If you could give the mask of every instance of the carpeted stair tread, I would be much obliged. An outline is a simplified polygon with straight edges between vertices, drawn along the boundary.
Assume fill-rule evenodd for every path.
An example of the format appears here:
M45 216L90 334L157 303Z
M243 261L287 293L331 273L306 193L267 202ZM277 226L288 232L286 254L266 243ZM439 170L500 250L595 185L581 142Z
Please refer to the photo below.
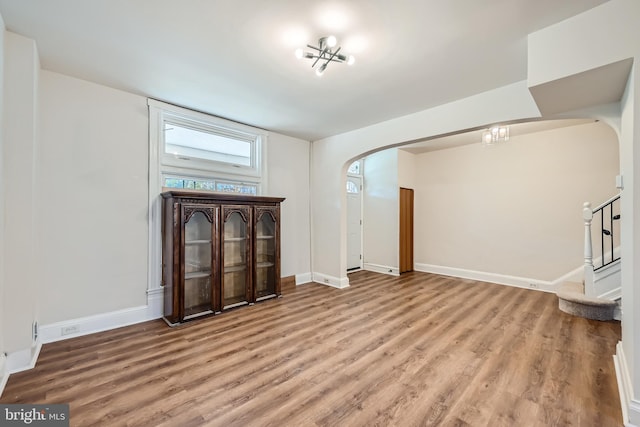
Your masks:
M564 282L556 292L559 299L559 309L566 313L594 320L612 320L614 317L614 310L617 305L616 301L600 298L586 296L584 293L584 286L582 283L570 282Z
M583 284L575 282L566 282L559 286L557 293L557 297L573 302L596 306L608 306L615 307L617 303L615 301L602 298L590 297L584 294L584 288Z

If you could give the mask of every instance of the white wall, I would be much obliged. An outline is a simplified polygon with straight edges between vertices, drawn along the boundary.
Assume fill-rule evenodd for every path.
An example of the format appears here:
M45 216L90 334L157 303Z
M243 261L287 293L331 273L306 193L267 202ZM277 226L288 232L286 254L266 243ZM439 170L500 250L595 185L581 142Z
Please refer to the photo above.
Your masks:
M37 115L36 116L39 65L35 43L31 40L7 31L4 35L5 40L4 75L3 147L4 221L4 235L2 240L4 255L4 305L2 313L4 324L4 342L6 351L16 357L9 360L9 364L19 359L29 361L33 355L32 324L37 320L38 294L35 271L40 262L34 249L37 236L34 230L35 219L37 214L34 189L37 172L33 163L37 153L36 139Z
M415 263L546 281L553 281L583 265L584 229L582 218L582 206L585 201L593 202L594 206L616 194L615 177L619 172L617 134L604 123L592 123L513 137L505 144L485 149L480 143L416 155L417 183L415 205Z
M41 75L41 145L38 169L42 177L37 183L38 203L41 214L38 225L41 263L38 271L42 300L42 323L49 323L117 310L146 304L148 223L147 219L148 165L148 118L146 98L44 70Z
M311 271L310 238L309 162L310 148L309 142L275 133L270 133L267 160L269 195L287 198L281 205L281 277L296 275L298 281L307 281Z
M148 168L148 115L146 98L48 71L42 71L41 86L41 122L42 144L38 168L46 179L38 181L39 205L48 213L40 219L38 232L41 237L42 268L38 273L43 286L42 322L46 324L146 305L148 220L147 216ZM282 276L310 273L309 236L309 142L270 132L268 147L268 195L287 197L282 206Z
M398 167L397 165L398 173L398 186L403 188L414 189L414 198L417 185L417 174L418 170L417 161L417 157L415 154L399 149L398 152Z
M5 42L5 25L2 17L0 14L0 242L5 242L4 231L5 223L4 218L5 200L4 157L4 140L3 136L4 123L3 119L4 103L4 64L5 50L4 46ZM1 394L7 379L5 372L5 366L6 358L3 354L6 352L4 338L6 325L3 314L0 314L0 394ZM5 285L4 268L4 243L0 243L0 309L4 314L5 308L4 289Z
M399 215L398 158L398 149L389 149L368 156L364 159L363 218L363 253L364 269L381 272L398 274L399 242Z
M539 117L539 113L524 81L522 81L447 104L314 142L312 148L312 160L311 175L313 201L312 208L312 246L314 277L328 278L331 284L343 286L349 282L346 273L346 192L344 188L344 179L347 164L351 161L384 148L388 148L412 141L488 125L492 123Z

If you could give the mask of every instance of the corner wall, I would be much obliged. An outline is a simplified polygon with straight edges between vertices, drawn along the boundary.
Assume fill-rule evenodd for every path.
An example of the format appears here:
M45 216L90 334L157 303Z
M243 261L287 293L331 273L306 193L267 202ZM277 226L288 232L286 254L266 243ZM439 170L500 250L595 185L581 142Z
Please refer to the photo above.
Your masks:
M398 149L388 149L369 155L364 160L364 186L362 195L363 199L363 243L364 269L389 274L399 275L399 216Z
M35 182L38 172L34 165L37 154L37 122L39 67L37 51L34 41L10 32L4 32L4 62L3 137L3 170L2 179L4 186L4 235L2 240L4 268L4 304L2 312L4 328L4 349L8 352L7 369L11 372L34 363L38 351L37 342L33 339L32 328L38 317L38 300L39 290L35 271L40 261L37 257L35 225L38 217L35 189Z
M287 198L281 205L281 277L296 276L296 283L300 284L310 281L311 273L310 238L310 215L309 170L310 142L275 133L269 133L269 139L267 165L268 175L268 195Z

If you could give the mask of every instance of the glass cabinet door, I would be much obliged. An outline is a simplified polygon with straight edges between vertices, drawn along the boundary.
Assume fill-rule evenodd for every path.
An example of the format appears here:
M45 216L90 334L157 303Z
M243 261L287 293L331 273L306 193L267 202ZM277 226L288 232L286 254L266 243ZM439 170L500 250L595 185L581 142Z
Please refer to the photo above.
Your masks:
M222 305L224 309L250 303L250 296L248 291L250 287L249 260L249 247L250 237L249 228L250 210L246 207L224 207L223 240L223 254Z
M276 292L276 222L271 212L267 211L261 211L257 217L255 235L256 243L255 257L256 263L255 290L256 300L267 297L273 296Z
M183 309L183 320L213 312L213 279L212 275L213 269L212 246L214 226L214 208L210 207L197 208L186 205L183 209L184 227L184 259L182 264L184 268L183 277L184 282Z

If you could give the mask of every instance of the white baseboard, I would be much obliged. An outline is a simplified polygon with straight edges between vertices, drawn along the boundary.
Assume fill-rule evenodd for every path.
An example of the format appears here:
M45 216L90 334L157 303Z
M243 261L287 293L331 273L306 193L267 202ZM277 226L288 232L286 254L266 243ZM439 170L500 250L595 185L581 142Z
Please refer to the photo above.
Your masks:
M555 293L560 279L552 282L535 279L484 272L458 268L432 265L428 264L416 263L413 268L418 271L431 273L455 277L493 283L510 286Z
M312 274L313 273L309 272L307 273L297 274L295 275L295 279L296 285L300 285L312 282Z
M369 263L364 263L363 269L369 271L396 276L400 276L399 267L394 267Z
M328 286L334 287L340 289L349 287L349 281L348 277L339 278L321 273L313 272L312 275L312 281L318 283Z
M48 324L40 326L40 338L43 343L48 343L108 330L143 322L156 319L161 318L163 314L163 298L162 289L147 290L148 298L148 305L136 307L105 313Z
M620 399L624 425L630 427L640 426L640 401L633 398L633 386L626 361L622 342L618 342L616 349L616 354L613 356Z
M554 280L552 283L556 286L568 281L573 282L582 282L585 278L584 265L582 265L564 275Z
M6 358L6 363L5 370L7 375L27 370L32 369L35 365L41 349L42 343L39 339L32 347L12 352L9 352Z

